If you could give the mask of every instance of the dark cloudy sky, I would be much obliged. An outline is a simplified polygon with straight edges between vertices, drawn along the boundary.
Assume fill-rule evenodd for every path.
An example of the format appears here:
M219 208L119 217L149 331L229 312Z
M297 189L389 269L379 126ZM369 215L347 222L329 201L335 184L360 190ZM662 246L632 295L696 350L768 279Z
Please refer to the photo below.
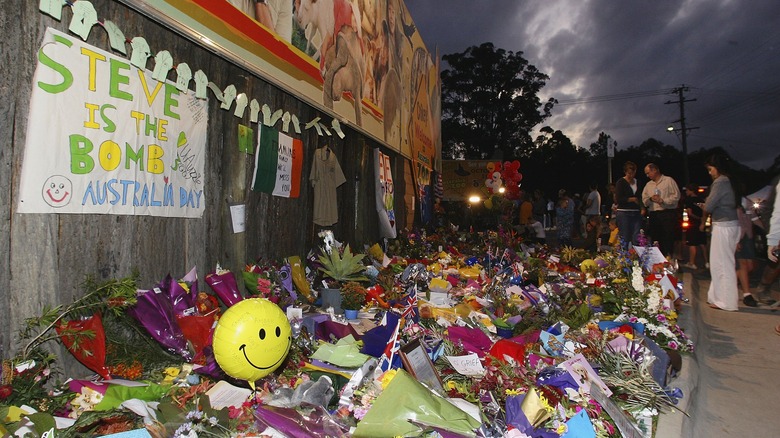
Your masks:
M676 95L662 93L685 84L688 88L685 106L686 126L691 129L688 135L688 152L704 147L722 146L738 161L758 169L766 169L780 153L780 0L408 0L404 0L429 51L444 54L463 52L466 48L488 42L508 51L518 52L550 77L540 96L543 101L552 96L560 101L545 124L560 130L581 147L596 141L599 132L606 132L617 141L619 149L638 144L650 137L681 148L680 136L665 129L680 118L679 104L663 104L678 100ZM563 104L572 101L587 102L578 104Z

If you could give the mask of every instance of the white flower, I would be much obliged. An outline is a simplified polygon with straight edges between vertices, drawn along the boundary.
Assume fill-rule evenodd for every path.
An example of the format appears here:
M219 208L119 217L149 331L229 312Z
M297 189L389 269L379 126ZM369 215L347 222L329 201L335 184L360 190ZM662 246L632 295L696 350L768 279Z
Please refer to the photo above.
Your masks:
M632 269L632 286L636 291L640 292L644 292L645 288L644 283L644 279L642 273L642 269L636 261Z

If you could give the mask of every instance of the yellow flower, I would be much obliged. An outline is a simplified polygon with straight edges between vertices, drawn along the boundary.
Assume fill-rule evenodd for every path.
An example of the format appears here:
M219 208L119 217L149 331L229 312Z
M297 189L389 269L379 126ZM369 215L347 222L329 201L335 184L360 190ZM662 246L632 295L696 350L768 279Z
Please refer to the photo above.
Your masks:
M522 392L516 389L506 389L505 391L506 395L511 396L522 394Z
M448 391L450 390L454 390L461 394L468 394L468 385L462 382L452 381L448 381L445 385Z
M169 367L165 368L164 372L165 378L164 376L163 382L170 382L174 380L180 373L181 372L180 368L176 367Z

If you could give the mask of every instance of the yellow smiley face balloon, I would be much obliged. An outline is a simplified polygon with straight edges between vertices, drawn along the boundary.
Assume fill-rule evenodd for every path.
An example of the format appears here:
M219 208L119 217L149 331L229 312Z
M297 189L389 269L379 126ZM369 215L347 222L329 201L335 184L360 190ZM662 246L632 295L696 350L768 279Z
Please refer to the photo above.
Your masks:
M230 307L218 321L213 337L213 349L216 361L225 373L234 378L246 380L254 390L254 382L276 370L284 361L289 351L291 343L291 328L285 314L277 305L266 299L253 298L243 300Z

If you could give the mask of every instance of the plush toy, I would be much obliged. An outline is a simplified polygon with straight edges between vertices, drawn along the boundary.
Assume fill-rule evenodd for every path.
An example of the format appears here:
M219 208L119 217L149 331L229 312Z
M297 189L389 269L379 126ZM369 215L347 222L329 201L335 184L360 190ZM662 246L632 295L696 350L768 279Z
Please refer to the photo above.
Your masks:
M319 406L327 408L330 400L335 392L330 377L322 375L318 380L314 381L309 380L300 384L294 389L286 387L280 388L276 390L264 399L265 404L277 407L290 408L295 408L305 403L310 405Z

